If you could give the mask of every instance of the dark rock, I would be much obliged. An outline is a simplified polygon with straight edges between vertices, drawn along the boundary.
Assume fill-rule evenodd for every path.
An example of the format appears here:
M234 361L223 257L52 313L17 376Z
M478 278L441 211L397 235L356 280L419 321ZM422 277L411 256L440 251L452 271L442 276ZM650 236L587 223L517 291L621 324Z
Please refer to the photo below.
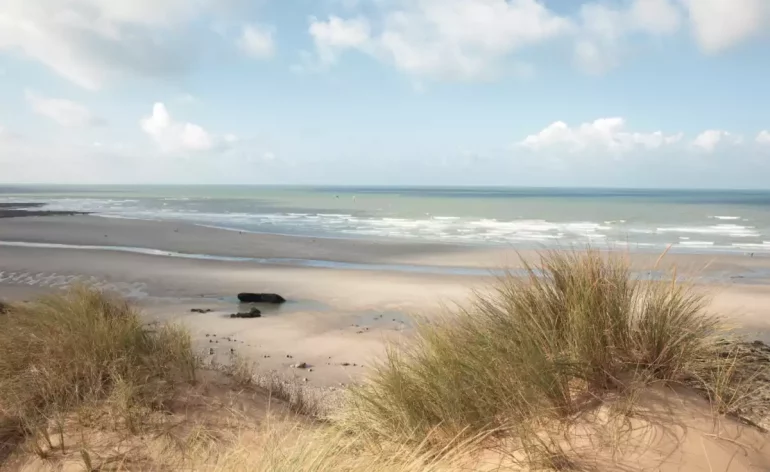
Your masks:
M8 312L10 308L8 304L2 301L0 301L0 314L4 314Z
M300 363L294 364L290 367L300 369L305 369L309 368L309 366L306 362L302 362Z
M258 318L262 316L260 310L256 308L251 308L251 310L247 313L243 313L231 314L230 317L233 318Z
M239 300L244 303L262 303L281 304L287 301L281 296L277 294L267 293L239 293L237 296Z
M190 312L195 313L199 313L203 314L208 313L214 311L210 309L194 308L190 310Z

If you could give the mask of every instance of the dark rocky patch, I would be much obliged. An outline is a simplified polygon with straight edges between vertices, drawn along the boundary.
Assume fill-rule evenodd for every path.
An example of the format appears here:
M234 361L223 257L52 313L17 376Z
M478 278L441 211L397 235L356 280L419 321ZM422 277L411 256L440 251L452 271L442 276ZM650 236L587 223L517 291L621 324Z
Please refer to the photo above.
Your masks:
M44 203L0 203L0 218L28 217L37 216L61 216L84 215L89 214L86 212L62 211L28 210L34 208L40 208L44 206Z
M230 317L233 318L258 318L262 316L260 310L256 308L251 308L251 310L247 313L241 313L231 314Z

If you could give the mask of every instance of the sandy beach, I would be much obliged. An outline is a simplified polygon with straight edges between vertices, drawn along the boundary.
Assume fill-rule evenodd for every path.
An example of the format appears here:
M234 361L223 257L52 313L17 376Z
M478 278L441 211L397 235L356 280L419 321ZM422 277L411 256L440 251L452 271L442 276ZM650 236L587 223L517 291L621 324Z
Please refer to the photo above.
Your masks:
M150 320L182 322L189 327L202 354L224 363L233 351L257 362L262 369L297 377L316 387L330 387L355 379L384 349L385 344L409 336L412 315L435 316L445 304L463 303L474 289L482 289L494 281L493 270L520 267L519 256L534 257L533 251L518 253L513 249L379 241L312 238L248 233L176 223L79 216L42 216L0 219L0 299L21 300L81 282L120 292L140 305ZM669 254L658 264L661 270L676 266L678 273L694 276L696 284L713 298L712 309L725 316L752 337L770 341L770 286L767 281L770 258L728 255ZM249 307L239 306L237 292L278 292L290 301L284 305L264 309L259 319L230 319L229 315ZM650 268L656 263L659 253L628 254L636 268ZM313 370L292 369L291 364L306 362ZM191 313L192 308L211 309L210 313Z

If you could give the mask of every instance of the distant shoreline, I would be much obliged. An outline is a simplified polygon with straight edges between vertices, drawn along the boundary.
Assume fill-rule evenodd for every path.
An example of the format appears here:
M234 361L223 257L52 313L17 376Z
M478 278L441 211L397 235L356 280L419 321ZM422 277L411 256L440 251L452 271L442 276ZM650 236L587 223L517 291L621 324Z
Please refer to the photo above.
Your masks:
M0 203L0 218L18 218L40 216L64 216L85 215L90 214L86 212L68 211L29 210L29 208L41 208L45 206L45 203Z

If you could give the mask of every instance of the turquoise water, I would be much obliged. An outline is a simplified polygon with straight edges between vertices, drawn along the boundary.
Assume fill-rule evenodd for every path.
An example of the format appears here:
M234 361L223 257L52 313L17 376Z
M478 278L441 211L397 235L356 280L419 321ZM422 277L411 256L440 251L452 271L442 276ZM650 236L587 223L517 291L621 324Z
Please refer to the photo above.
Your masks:
M675 250L770 253L770 192L766 191L483 188L409 188L197 186L9 186L0 188L0 202L44 202L47 209L87 211L107 217L181 221L236 230L321 237L366 238L521 246L539 246L581 244L606 245L656 249L672 244Z

